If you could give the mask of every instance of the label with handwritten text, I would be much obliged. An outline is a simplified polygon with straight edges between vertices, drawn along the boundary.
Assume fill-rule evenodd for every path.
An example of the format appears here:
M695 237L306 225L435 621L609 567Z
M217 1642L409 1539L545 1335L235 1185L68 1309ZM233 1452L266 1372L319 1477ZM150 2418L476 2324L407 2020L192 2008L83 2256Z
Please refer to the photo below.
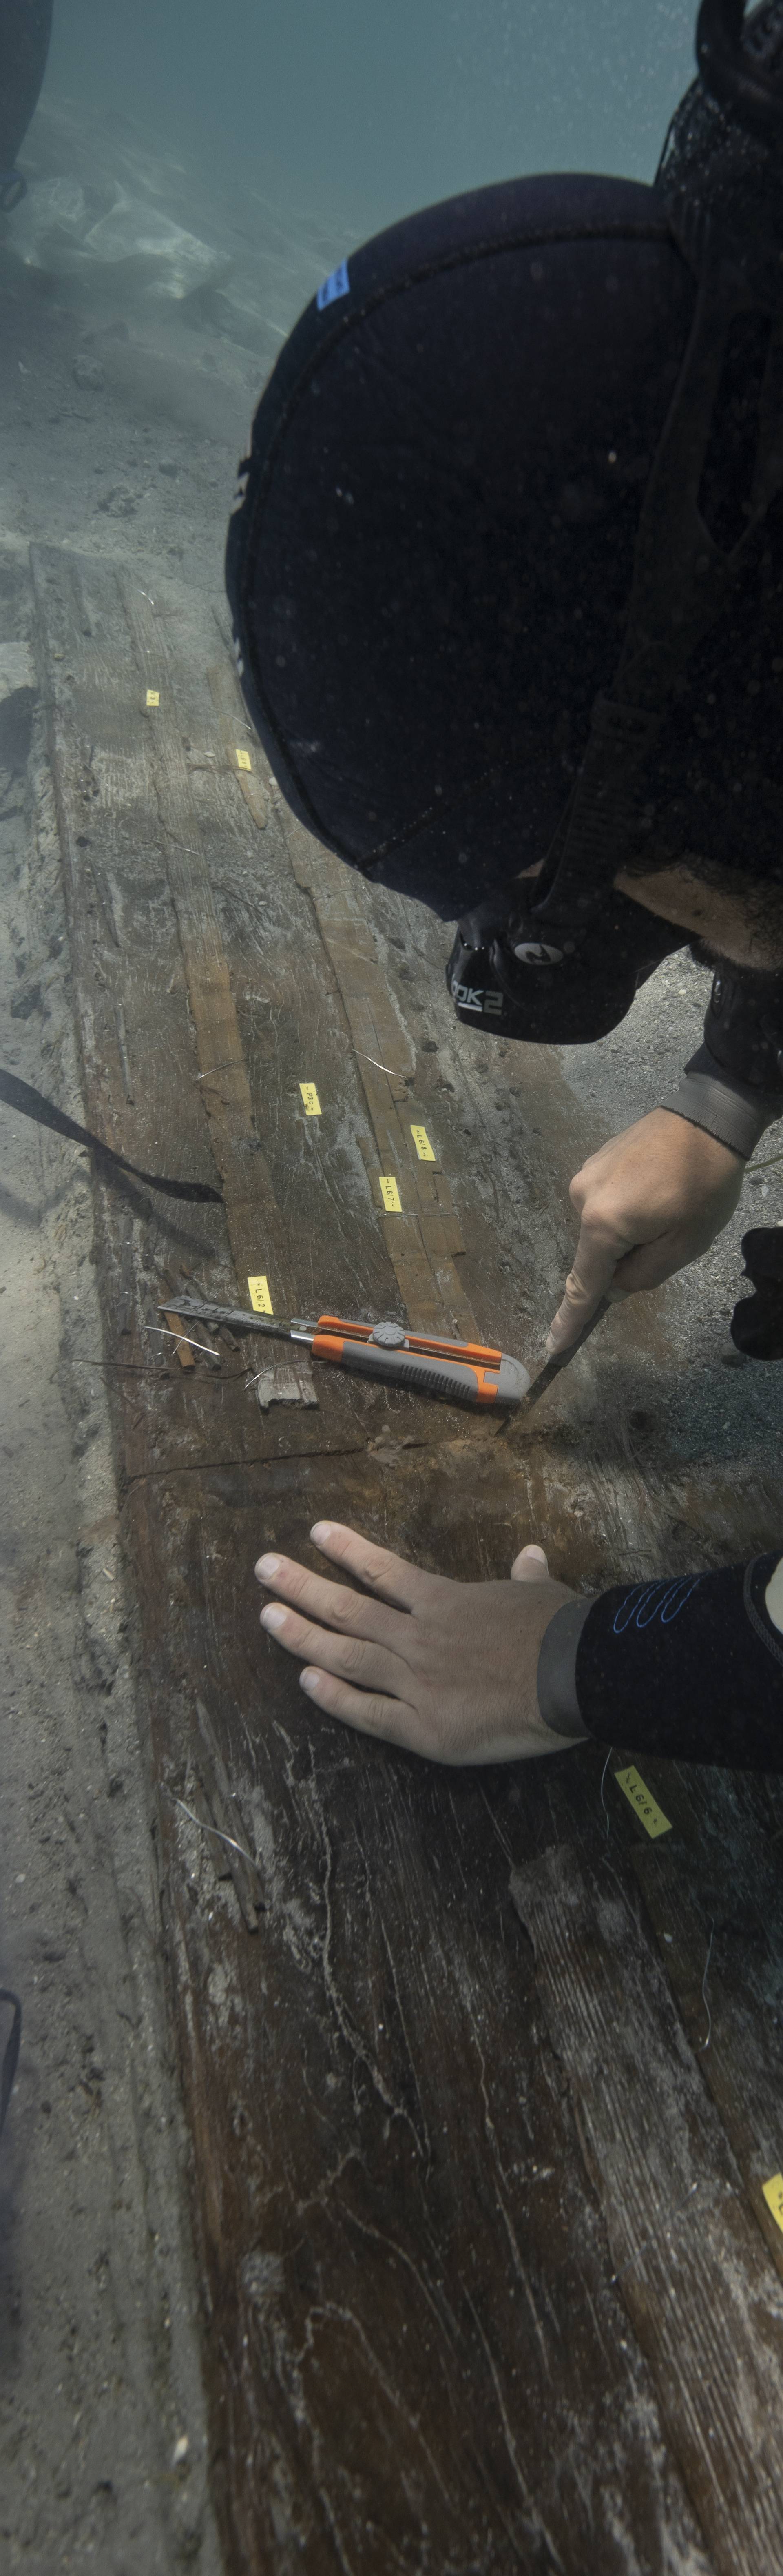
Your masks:
M422 1161L433 1162L437 1159L426 1130L423 1125L411 1124L411 1133L418 1158Z
M623 1770L616 1772L613 1776L651 1838L656 1838L672 1829L670 1821L657 1804L633 1765Z
M779 2172L766 2181L762 2186L764 2198L779 2228L783 2231L783 2175Z

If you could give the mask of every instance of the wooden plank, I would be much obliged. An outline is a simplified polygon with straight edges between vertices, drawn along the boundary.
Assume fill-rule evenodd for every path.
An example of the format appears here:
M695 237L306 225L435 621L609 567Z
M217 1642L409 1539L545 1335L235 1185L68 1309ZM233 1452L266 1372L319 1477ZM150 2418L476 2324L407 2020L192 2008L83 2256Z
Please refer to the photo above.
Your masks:
M149 599L126 574L118 582L146 703L153 694L157 703L149 711L150 758L157 792L168 879L177 918L196 1035L203 1103L209 1123L214 1157L221 1179L240 1302L248 1302L247 1281L259 1269L259 1234L266 1249L274 1311L286 1316L295 1306L286 1232L256 1128L231 981L215 908L178 717L168 641L161 620ZM271 1344L263 1377L266 1400L317 1403L311 1364L305 1354Z
M783 2466L775 2432L783 2399L783 2297L743 2198L740 2179L679 2028L664 1981L645 1958L643 1981L622 1897L604 1889L598 1908L590 1901L574 1852L562 1847L511 1878L514 1901L533 1944L550 2037L573 2086L589 2170L599 2192L616 2280L652 2369L672 2449L680 2461L720 2576L764 2576L783 2560Z
M416 1058L386 986L371 929L362 909L361 892L344 868L317 847L280 800L280 817L296 880L311 893L322 934L344 1002L375 1136L379 1171L397 1176L404 1211L412 1220L405 1241L397 1234L398 1219L386 1218L387 1243L413 1329L453 1334L474 1342L483 1338L453 1262L465 1246L448 1192L439 1191L434 1175L417 1160L410 1133L412 1123L425 1123L409 1084L415 1078ZM435 1212L440 1206L452 1217L444 1223Z
M89 1120L96 1130L141 1162L207 1178L212 1162L195 1030L171 901L143 684L129 686L129 630L112 565L36 548L34 566L48 731L69 910ZM346 1038L343 1008L305 896L295 888L278 830L268 842L260 885L255 827L238 796L226 803L226 780L214 756L214 709L202 677L193 691L184 668L177 672L177 691L201 842L210 852L210 884L241 1023L256 1139L261 1131L278 1207L285 1201L297 1309L399 1313L394 1272L385 1255L381 1212L371 1207L361 1150L368 1142ZM242 1351L213 1390L201 1359L188 1374L187 1403L146 1327L157 1322L158 1279L171 1263L220 1297L236 1294L231 1251L221 1211L184 1212L127 1183L98 1190L105 1249L110 1361L133 1367L135 1403L125 1425L127 1473L158 1472L168 1455L251 1457L290 1445L345 1448L377 1435L389 1412L386 1394L319 1373L320 1423L289 1415L287 1428L259 1424ZM315 1043L329 1119L308 1123L308 1156L292 1158L292 1145L304 1126L295 1074L312 1074ZM264 1267L260 1227L253 1239L253 1270ZM253 1154L250 1222L258 1221L253 1171L262 1162ZM399 1407L415 1416L416 1400L403 1395Z
M215 711L225 762L225 770L238 788L259 830L267 828L270 812L269 795L262 778L260 749L250 729L231 664L224 656L218 665L210 665L206 676Z
M165 1273L170 1297L182 1279L232 1290L232 1249L220 1209L186 1216L96 1184L108 1364L124 1363L114 1386L124 1517L159 1800L162 1893L192 2163L192 2202L227 2570L303 2567L397 2576L401 2565L507 2576L712 2576L764 2533L764 2497L749 2519L735 2445L704 2469L705 2420L678 2449L669 2418L676 2356L639 2311L632 2318L582 2146L582 2062L552 2046L546 1994L507 1888L552 1846L569 1852L601 1939L586 1948L587 1988L570 1990L567 2045L605 1991L603 1895L623 1903L628 1962L640 1996L650 1982L659 2064L688 2123L695 2063L700 2117L688 2128L700 2195L714 2209L716 2261L733 2251L726 2174L742 2212L735 2289L754 2408L766 2356L776 2251L756 2224L759 2175L774 2138L774 2040L763 2043L751 1913L761 1791L749 1799L744 1825L710 1778L678 1808L670 1766L661 1766L655 1794L674 1815L667 1861L696 1873L690 1913L680 1899L673 1978L696 2061L660 2009L653 1936L637 1896L640 1869L632 1814L612 1814L609 1847L601 1798L602 1752L474 1776L445 1774L358 1742L318 1717L299 1693L294 1669L260 1636L253 1559L264 1546L308 1552L306 1532L317 1513L354 1520L379 1539L467 1581L505 1571L523 1536L541 1536L554 1569L591 1586L673 1563L672 1525L722 1558L764 1543L779 1521L780 1480L753 1465L727 1476L693 1439L687 1468L687 1389L678 1388L677 1444L642 1457L626 1423L640 1381L648 1388L667 1343L647 1311L612 1321L611 1355L581 1361L546 1418L498 1442L495 1425L322 1374L319 1410L289 1407L261 1418L247 1384L247 1354L221 1344L221 1368L200 1357L184 1379L171 1346L145 1339ZM440 925L416 927L420 953L395 979L406 916L400 906L297 844L297 884L273 798L264 825L228 768L228 683L214 691L214 628L207 608L165 585L156 601L155 651L168 642L165 724L172 748L158 777L145 703L147 663L129 692L128 620L112 567L38 555L37 588L89 1121L147 1165L210 1177L212 1126L166 857L187 796L207 861L211 955L223 958L265 1184L283 1216L296 1306L447 1317L458 1294L487 1337L529 1356L562 1270L574 1112L545 1051L519 1050L524 1070L454 1027L443 990ZM706 1879L698 1876L702 1845L718 1851L740 1930L719 1948L722 2094L699 2050ZM237 1821L261 1881L253 1940L214 1827ZM380 1139L399 1176L403 1214L379 1207ZM763 1905L783 1956L783 1902L771 1851ZM204 925L203 882L178 886L185 936ZM627 2136L644 2154L644 2091L628 2093ZM760 2262L755 2308L736 2291L748 2286L748 2227ZM438 1164L416 1164L411 1123L424 1123ZM743 2138L728 2092L752 2072ZM306 1119L300 1080L316 1081L322 1118ZM704 2538L722 2509L724 2558ZM630 2231L633 2187L623 2180L620 2224Z
M172 1477L130 1497L126 1516L145 1612L155 1775L177 1791L195 1740L187 1668L206 1667L202 1688L221 1738L227 1777L264 1853L266 1906L257 1943L247 1940L231 1890L194 1851L192 1831L169 1795L161 1807L164 1904L194 2175L194 2219L209 2326L206 2354L229 2571L303 2564L310 2576L393 2576L407 2564L526 2576L710 2576L713 2568L665 2427L647 2362L611 2273L602 2221L582 2161L570 2093L546 2031L524 1939L508 1897L508 1868L566 1794L565 1825L588 1810L591 1755L526 1784L524 1808L512 1772L453 1775L352 1739L305 1707L291 1672L260 1637L244 1571L258 1545L299 1543L311 1505L312 1466L301 1460L233 1481ZM471 1543L458 1455L444 1478L443 1449L410 1453L399 1482L371 1458L331 1463L330 1508L403 1546L427 1526L431 1553L466 1571ZM501 1539L503 1503L488 1458L474 1503L490 1551Z
M665 1849L627 1831L622 1815L615 1819L616 1837L625 1845L660 1947L661 1958L704 2082L719 2111L758 2224L779 2274L783 2277L783 2237L764 2198L763 2185L782 2166L783 2128L779 2050L779 1998L783 1985L783 1957L780 1946L780 1843L783 1838L783 1786L778 1780L727 1774L714 1776L680 1766L647 1762L643 1767L653 1793L665 1796L675 1830ZM727 1849L733 1856L729 1882L721 1863Z

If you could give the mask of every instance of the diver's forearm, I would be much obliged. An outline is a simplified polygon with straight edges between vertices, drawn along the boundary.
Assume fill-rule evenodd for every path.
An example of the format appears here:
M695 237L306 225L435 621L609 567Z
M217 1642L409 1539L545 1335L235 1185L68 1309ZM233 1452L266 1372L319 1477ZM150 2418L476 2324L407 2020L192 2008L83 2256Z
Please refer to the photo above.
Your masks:
M768 1597L782 1561L774 1550L747 1565L611 1588L593 1599L568 1603L554 1613L542 1641L537 1674L540 1714L553 1731L572 1738L578 1732L632 1751L747 1769L783 1771L783 1631L770 1614Z

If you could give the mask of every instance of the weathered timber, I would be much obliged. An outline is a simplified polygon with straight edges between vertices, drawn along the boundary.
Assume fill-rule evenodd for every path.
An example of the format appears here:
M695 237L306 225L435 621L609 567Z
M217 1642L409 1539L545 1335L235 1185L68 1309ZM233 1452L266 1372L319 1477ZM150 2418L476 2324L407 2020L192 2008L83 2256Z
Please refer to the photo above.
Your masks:
M270 798L261 775L261 751L253 737L232 666L224 654L220 662L208 668L207 679L215 711L226 771L236 782L258 828L264 830L269 820Z
M412 1138L413 1124L425 1123L412 1089L417 1059L399 1013L394 1008L360 890L347 869L316 846L279 799L280 818L297 882L312 894L318 921L344 1002L379 1155L378 1171L398 1177L403 1209L403 1224L395 1215L384 1219L387 1241L412 1326L419 1331L451 1331L464 1340L480 1340L480 1331L454 1266L454 1256L465 1250L448 1180L431 1165L419 1161ZM389 1058L406 1057L406 1064L388 1063Z
M154 694L149 726L150 748L168 882L177 917L198 1051L203 1103L209 1123L213 1151L223 1187L227 1226L240 1292L256 1269L259 1231L269 1247L267 1258L277 1311L291 1311L292 1287L285 1230L257 1132L236 1010L180 730L171 675L168 639L149 599L127 574L119 585L146 706ZM317 1402L308 1355L272 1348L264 1374L270 1395L281 1401Z
M501 1773L449 1775L303 1722L279 1658L260 1638L246 1569L258 1544L302 1545L313 1466L305 1460L235 1479L165 1479L129 1498L127 1530L149 1614L144 1629L156 1683L152 1714L155 1771L176 1793L194 1749L194 1717L182 1669L204 1663L203 1691L265 1869L265 1908L256 1942L248 1942L227 1884L214 1878L200 1837L168 1797L162 1804L164 1896L193 2159L195 2221L209 2321L206 2350L231 2568L391 2571L422 2556L454 2575L647 2570L706 2576L707 2557L648 2371L644 2341L631 2331L565 2080L542 2019L536 1981L509 1895L509 1873L542 1831L574 1833L601 1855L596 1757L550 1765L546 1795ZM374 1459L332 1462L330 1508L406 1544L412 1506L438 1557L466 1566L460 1459L444 1479L442 1449L391 1477ZM498 1549L497 1495L488 1473L476 1498L489 1549ZM168 1561L165 1605L153 1573L163 1547ZM651 1951L639 1928L640 1978Z
M443 932L346 873L286 820L258 750L242 772L235 679L206 606L157 583L155 611L109 566L37 550L39 636L89 1123L147 1166L207 1178L222 1153L240 1213L155 1206L139 1185L95 1180L108 1370L120 1360L115 1414L128 1572L159 1816L162 1916L188 2132L217 2485L228 2576L398 2576L401 2568L468 2576L762 2576L780 2553L781 2480L761 2416L783 2370L779 2241L760 2184L783 2160L777 2062L783 1943L778 1790L655 1764L649 1781L674 1830L647 1846L597 1748L516 1770L451 1775L352 1738L304 1703L292 1667L259 1632L253 1559L269 1545L314 1560L307 1528L327 1513L466 1581L504 1573L524 1536L542 1538L553 1570L585 1585L747 1554L780 1533L778 1470L723 1466L684 1436L689 1389L671 1376L681 1439L642 1455L629 1417L671 1361L663 1300L615 1317L533 1423L498 1441L493 1423L321 1372L317 1405L257 1410L245 1349L180 1370L174 1345L147 1334L161 1299L192 1285L234 1303L238 1264L286 1278L293 1310L394 1314L497 1340L532 1363L565 1264L568 1173L591 1140L547 1050L483 1050L452 1022L442 981ZM214 1023L207 1063L197 1020L214 996L230 1038L225 1102ZM383 1215L377 1177L397 1174L403 1215ZM412 1125L426 1125L437 1161L418 1164ZM323 1116L305 1117L299 1082L316 1082ZM702 1989L712 1922L709 2048ZM236 1171L234 1130L257 1140Z
M740 2177L677 2019L663 1976L630 1939L625 1894L598 1880L592 1904L574 1851L563 1844L511 1878L512 1896L533 1944L550 2039L568 2074L600 2200L618 2288L648 2353L673 2451L679 2457L720 2576L763 2576L783 2559L783 2475L775 2429L783 2399L783 2289L772 2291L763 2243L740 2188Z

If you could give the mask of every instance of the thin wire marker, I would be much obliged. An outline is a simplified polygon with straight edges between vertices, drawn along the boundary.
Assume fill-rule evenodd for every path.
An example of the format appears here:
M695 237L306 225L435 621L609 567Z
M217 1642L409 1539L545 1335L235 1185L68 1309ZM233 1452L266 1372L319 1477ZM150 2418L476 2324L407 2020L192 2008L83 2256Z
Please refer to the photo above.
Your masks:
M395 1069L385 1067L379 1060L373 1059L361 1050L356 1050L359 1059L366 1062L395 1079L405 1080L409 1078Z
M701 1992L707 2016L708 2025L706 2038L699 2043L700 2049L705 2051L711 2043L712 2018L706 1992L707 1979L714 1936L715 1922L711 1920L710 1933Z
M207 1346L198 1343L185 1333L173 1331L168 1328L154 1327L148 1324L144 1324L141 1329L166 1337L173 1338L177 1341L186 1342L192 1349L202 1352L214 1360L216 1353Z
M610 1746L603 1768L600 1787L600 1800L606 1819L606 1838L609 1839L610 1827L610 1817L604 1794L604 1787L606 1775L614 1746Z
M234 1838L213 1825L206 1823L194 1813L176 1793L167 1789L167 1794L188 1818L205 1834L213 1834L241 1856L253 1871L257 1872L257 1865L245 1848Z

